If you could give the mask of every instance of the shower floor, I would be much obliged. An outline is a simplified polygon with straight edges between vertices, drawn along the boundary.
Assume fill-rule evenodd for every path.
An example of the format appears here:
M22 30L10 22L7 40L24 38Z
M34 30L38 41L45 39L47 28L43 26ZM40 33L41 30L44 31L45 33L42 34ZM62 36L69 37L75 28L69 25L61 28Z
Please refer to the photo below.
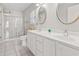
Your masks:
M11 41L7 41L0 43L0 56L34 56L31 52L27 47L23 47L20 43L17 43L21 41L18 40L9 40Z

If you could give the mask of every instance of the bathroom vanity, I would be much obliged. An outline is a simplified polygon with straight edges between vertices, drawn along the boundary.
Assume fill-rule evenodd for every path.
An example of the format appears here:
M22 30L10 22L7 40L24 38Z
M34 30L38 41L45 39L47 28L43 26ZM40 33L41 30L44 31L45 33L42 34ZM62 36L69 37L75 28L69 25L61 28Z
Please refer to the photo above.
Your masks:
M79 56L79 43L78 38L74 38L76 39L72 38L75 36L65 37L62 33L56 34L58 33L51 33L44 31L31 30L27 32L27 45L28 47L35 56Z

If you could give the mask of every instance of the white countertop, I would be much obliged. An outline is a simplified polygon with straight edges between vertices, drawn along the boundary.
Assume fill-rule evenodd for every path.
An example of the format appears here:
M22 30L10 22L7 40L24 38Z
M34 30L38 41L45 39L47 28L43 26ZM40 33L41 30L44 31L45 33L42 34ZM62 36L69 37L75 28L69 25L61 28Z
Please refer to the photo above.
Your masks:
M69 46L70 47L79 49L79 37L71 35L67 36L69 37L65 36L63 35L65 34L61 33L51 32L51 33L44 31L31 30L27 31L30 32L34 34L42 36L52 40L54 40L58 42L60 42Z

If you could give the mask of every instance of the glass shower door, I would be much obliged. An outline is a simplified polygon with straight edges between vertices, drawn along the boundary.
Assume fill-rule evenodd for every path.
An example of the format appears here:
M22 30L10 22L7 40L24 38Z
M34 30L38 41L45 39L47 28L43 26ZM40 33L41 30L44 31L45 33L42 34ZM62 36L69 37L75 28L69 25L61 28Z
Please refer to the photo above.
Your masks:
M16 36L15 26L13 25L15 25L15 21L14 17L9 15L5 15L4 18L5 22L4 25L5 23L4 28L5 28L4 31L5 35L5 39L7 39L12 38Z
M18 16L10 15L6 15L4 16L5 24L4 22L5 26L4 25L5 29L4 31L5 33L5 38L8 39L9 38L13 38L23 35L23 27L22 23L23 25L22 20L23 22L22 17Z

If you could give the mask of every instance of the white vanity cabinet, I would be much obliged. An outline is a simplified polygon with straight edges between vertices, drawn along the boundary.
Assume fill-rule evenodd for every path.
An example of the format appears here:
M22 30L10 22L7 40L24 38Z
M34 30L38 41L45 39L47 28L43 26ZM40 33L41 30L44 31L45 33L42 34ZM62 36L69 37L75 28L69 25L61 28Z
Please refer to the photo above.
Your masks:
M28 32L27 35L27 45L30 50L31 50L34 55L39 56L51 56L55 55L55 41L49 39L40 35L33 33Z
M44 44L44 40L43 42L44 39L38 35L31 33L26 33L28 34L27 37L27 45L28 47L34 55L39 56L45 55L44 54L44 48L43 50Z
M79 50L72 48L65 44L65 45L62 43L56 42L56 55L59 56L79 56Z
M69 44L69 41L68 44L66 40L66 42L64 41L65 42L62 41L58 41L62 39L59 38L57 42L57 40L54 40L57 38L51 37L53 38L43 36L42 34L34 32L30 33L32 32L28 32L27 35L27 45L28 47L34 55L39 56L79 56L79 49L76 49L79 47L74 46ZM70 43L71 43L71 42L70 41Z
M36 52L37 54L35 55L42 56L55 56L55 41L49 39L45 37L38 35L36 35L37 39L36 40Z
M37 38L34 34L30 33L28 33L27 38L27 45L30 50L35 54L36 54L36 42L35 42Z
M43 56L44 54L44 40L45 38L41 36L37 35L36 36L37 38L35 42L36 44L36 55L39 56Z
M35 40L36 39L35 35L31 34L30 37L30 48L33 53L35 53L35 48L36 50L35 45L36 47Z
M50 39L45 39L44 42L44 56L55 56L55 41Z

